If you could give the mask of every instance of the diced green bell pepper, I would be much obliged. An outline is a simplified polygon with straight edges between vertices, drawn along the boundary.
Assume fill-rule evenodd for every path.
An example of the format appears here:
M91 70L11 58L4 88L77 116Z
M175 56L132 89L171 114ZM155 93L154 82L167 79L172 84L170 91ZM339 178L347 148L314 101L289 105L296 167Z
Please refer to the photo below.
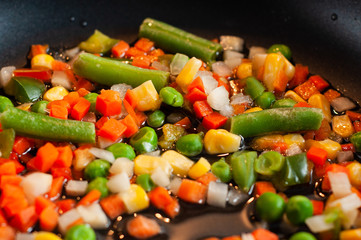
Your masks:
M0 133L0 157L3 158L9 158L10 154L12 151L15 139L15 131L12 129L5 129L1 132Z
M113 39L104 34L98 30L95 30L93 34L87 40L82 42L79 44L79 48L85 51L92 53L105 53L109 51L119 40L117 39Z

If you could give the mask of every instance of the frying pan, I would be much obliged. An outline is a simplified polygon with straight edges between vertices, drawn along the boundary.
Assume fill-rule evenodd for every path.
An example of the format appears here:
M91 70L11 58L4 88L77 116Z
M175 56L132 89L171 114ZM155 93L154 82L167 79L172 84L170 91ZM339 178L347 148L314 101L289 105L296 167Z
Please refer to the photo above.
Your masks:
M129 0L99 1L94 0L80 1L57 0L7 1L1 0L0 5L0 66L14 65L20 67L27 65L26 55L31 44L47 44L56 49L74 47L93 33L97 29L114 38L122 39L130 43L136 40L139 26L144 18L151 17L165 22L200 36L210 39L223 35L235 35L244 38L246 48L253 46L268 47L275 43L284 43L292 49L294 62L308 65L311 73L321 75L342 93L358 102L361 100L361 84L359 79L361 75L361 2L356 0L284 1L279 0L267 1L165 1L133 1ZM200 237L215 235L224 236L239 233L254 227L247 218L245 211L232 213L224 215L220 209L209 215L199 214L199 218L206 223L201 226L191 220L181 222L179 228L174 229L170 239L196 239ZM156 239L168 239L166 235ZM281 226L278 231L283 231Z

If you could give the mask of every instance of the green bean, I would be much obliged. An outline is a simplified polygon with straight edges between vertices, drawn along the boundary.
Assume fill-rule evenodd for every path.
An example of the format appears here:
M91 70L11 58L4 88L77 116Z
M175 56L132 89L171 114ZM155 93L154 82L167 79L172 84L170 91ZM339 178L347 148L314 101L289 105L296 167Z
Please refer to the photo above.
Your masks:
M3 158L9 158L10 155L12 151L15 139L15 132L14 130L10 128L11 129L5 129L1 132L0 133L0 157Z
M283 98L285 99L281 99L277 100L273 103L272 108L286 108L293 107L297 102L292 99L288 98Z
M275 95L271 92L263 92L260 96L255 99L256 104L263 109L267 109L270 108L273 103L276 99Z
M0 113L4 111L6 111L4 110L8 107L12 107L14 106L11 100L8 98L4 96L0 96Z
M45 100L41 100L43 101L38 101L31 105L30 111L31 110L33 112L43 114L45 115L46 113L47 106L49 102Z
M255 99L260 96L265 92L265 88L261 82L255 78L253 77L247 77L246 80L246 84L245 89L244 89L246 94L251 96L252 99Z
M9 128L13 128L18 135L51 141L67 141L77 143L95 143L95 128L93 123L70 120L64 120L51 117L36 113L24 111L14 107L10 107L0 114L0 120L3 129Z
M169 72L139 68L119 61L102 58L89 53L81 53L75 61L74 60L73 66L74 72L78 75L86 78L94 82L105 85L109 86L120 83L124 83L133 86L131 87L136 87L149 80L152 81L157 91L161 91L159 90L167 85L169 76Z

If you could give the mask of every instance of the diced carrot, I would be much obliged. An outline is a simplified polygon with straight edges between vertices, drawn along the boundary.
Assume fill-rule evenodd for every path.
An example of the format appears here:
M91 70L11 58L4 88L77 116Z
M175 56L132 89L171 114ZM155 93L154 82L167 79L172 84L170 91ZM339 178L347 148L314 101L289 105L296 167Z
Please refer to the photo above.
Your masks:
M6 216L10 217L14 215L18 212L24 209L28 206L28 203L23 190L20 186L9 184L2 186L2 193L0 199L0 206L6 215Z
M138 102L134 93L131 89L128 89L125 94L123 104L125 100L126 101L127 101L133 109L135 109L137 105L137 101Z
M220 238L214 237L211 237L202 239L203 240L222 240Z
M144 68L149 68L152 62L152 61L151 57L147 56L135 56L132 61L132 65L137 67Z
M183 200L188 202L202 204L205 202L206 194L207 190L207 186L206 186L199 182L193 180L187 179L183 179L178 191L178 197Z
M288 84L288 88L292 89L297 86L305 82L306 81L309 74L309 71L308 66L305 66L301 64L296 64L295 67L295 73L293 77L289 82Z
M248 104L234 104L233 106L232 104L233 110L233 115L238 115L244 113L246 111L247 107Z
M50 207L55 208L56 204L51 201L47 198L43 196L37 196L35 199L34 203L36 214L40 215L42 211L48 207Z
M230 236L222 238L222 240L242 240L241 236L237 235L232 235L234 236Z
M125 57L131 58L137 56L142 56L146 55L146 52L143 51L135 47L130 47L125 53Z
M328 89L324 94L324 95L330 103L333 99L334 99L341 96L341 95L342 94L337 91L333 89Z
M83 205L84 206L90 205L92 203L100 199L101 195L101 192L99 190L95 189L94 189L89 192L82 198L80 200L77 204L77 206Z
M312 161L315 165L322 165L326 162L328 153L327 152L326 150L312 146L307 152L307 158Z
M16 136L14 142L13 148L12 150L18 154L21 155L28 151L32 148L34 147L34 142L25 137L20 136Z
M284 70L282 68L278 73L276 78L275 79L273 83L274 91L277 93L281 93L285 91L288 83L288 78Z
M217 129L221 127L226 123L228 118L224 116L217 112L214 112L204 117L202 121L202 125L207 129Z
M22 77L29 77L38 79L43 81L44 82L49 82L52 76L52 71L50 70L44 70L26 69L17 69L13 71L13 75L15 76Z
M97 133L98 135L111 140L114 141L115 141L121 137L126 130L127 127L119 120L113 119L114 118L110 119L101 127Z
M116 194L112 195L111 195L100 200L100 204L102 208L107 215L110 219L114 219L120 215L124 213L125 213L126 209L124 203L120 197Z
M71 108L76 104L80 97L79 93L75 91L69 93L65 96L64 96L63 100L64 100L69 103Z
M205 92L204 85L202 79L200 77L196 77L187 88L187 89L189 93L192 89L197 88L201 91L204 92Z
M356 132L360 132L361 130L361 121L354 121L353 124L355 131Z
M150 52L154 47L154 42L149 39L145 38L141 38L134 44L134 48L135 47L140 50L144 52Z
M111 116L120 114L122 110L122 100L121 100L119 92L118 92L111 90L103 90L102 89L101 94L98 95L96 102L96 110L97 110L104 116Z
M326 162L325 164L320 166L316 165L314 167L314 174L316 178L320 178L324 176L326 172L326 170L331 163L330 162Z
M18 175L4 175L0 177L0 189L2 189L5 185L10 184L15 185L19 185L21 183L22 179L22 177Z
M29 57L32 58L37 55L42 54L46 54L49 47L49 45L34 44L32 45L31 46Z
M69 102L65 100L56 100L52 101L47 104L47 108L50 109L51 109L53 105L58 105L64 107L69 111L71 110L71 106Z
M308 80L302 84L297 86L294 90L297 94L301 96L304 100L308 100L312 95L316 94L320 93L319 92L315 85L309 80Z
M37 167L35 165L36 157L31 158L26 164L26 167L28 171L38 171Z
M349 151L356 152L354 144L350 143L344 143L346 144L341 144L342 151Z
M137 111L136 114L136 118L138 122L138 125L141 126L145 123L147 119L147 115L143 112L141 111Z
M82 97L80 97L78 101L73 107L71 111L71 117L76 120L81 120L86 114L89 111L91 103L89 101Z
M51 173L53 177L53 179L56 178L60 177L64 177L65 179L70 180L72 179L72 171L70 167L52 167L51 169Z
M110 118L106 116L102 116L95 124L96 129L100 129L109 119Z
M299 102L295 104L294 107L307 107L311 108L313 107L306 102Z
M190 92L187 93L184 97L193 104L194 102L199 101L207 100L207 96L205 92L203 92L197 88L193 88Z
M77 91L80 97L84 97L86 95L90 93L90 91L85 88L79 88Z
M65 177L63 176L58 176L60 177L53 178L52 184L50 189L48 193L47 192L47 197L51 200L53 201L57 199L61 196L63 186L65 179Z
M255 188L254 193L256 197L258 197L262 195L263 193L268 192L276 193L276 190L274 186L271 182L267 181L256 181L255 184Z
M53 167L71 167L73 158L73 152L70 146L68 145L64 146L62 146L56 147L59 153L57 158L53 165Z
M208 186L210 182L213 182L218 180L218 178L211 172L207 172L207 173L203 175L196 179L196 181L201 183L206 186Z
M35 159L34 164L36 168L37 169L42 172L48 172L58 157L59 153L57 149L52 143L48 142L47 143L38 149Z
M264 239L271 240L278 240L279 238L276 234L266 229L265 229L260 228L253 231L252 234L255 240L266 240Z
M318 75L314 75L308 78L310 79L307 80L310 80L318 90L318 91L322 92L325 88L329 87L329 83L320 76Z
M184 127L182 128L188 129L192 127L192 124L189 118L190 117L185 117L183 118L174 124L174 125Z
M0 209L0 226L7 225L8 223L5 215L3 211Z
M159 48L155 49L154 49L149 52L148 55L157 57L161 56L165 54L163 50Z
M195 113L196 117L202 119L204 117L205 117L213 112L213 110L206 100L201 100L203 101L195 101L193 105L193 109Z
M22 232L27 232L28 230L29 229L34 226L38 219L38 215L37 215L35 210L35 206L32 205L20 211L11 219L10 224L12 226Z
M330 135L332 131L330 124L326 119L324 119L321 121L321 125L319 129L315 131L315 140L320 141L327 139Z
M16 175L16 167L14 161L8 161L6 162L5 162L1 164L0 165L0 176L7 175Z
M130 115L135 119L137 119L136 113L134 109L130 103L125 99L123 100L123 104L125 108L129 115Z
M128 233L133 237L140 239L146 239L155 236L159 234L161 230L159 224L154 220L143 216L138 214L138 215L133 218L127 222L126 228Z
M77 81L74 84L74 90L85 89L90 92L94 91L95 89L95 87L93 83L86 79L82 77L78 76L76 76Z
M7 240L15 240L15 231L11 226L5 225L1 225L0 228L0 239Z
M58 220L59 216L58 212L56 210L53 206L48 206L40 213L39 217L39 221L40 229L44 230L45 231L53 231L57 225Z
M324 207L324 202L320 200L311 200L311 202L313 206L313 215L319 215L323 213Z
M50 112L49 111L49 116L56 118L63 119L68 119L68 113L69 115L68 109L60 105L51 105Z
M137 119L133 119L135 118L131 115L129 113L121 122L126 126L126 130L124 131L124 135L127 139L128 138L132 136L137 132L138 132L139 128Z
M324 178L322 182L322 189L326 191L329 191L331 188L329 179L327 173L330 172L343 172L347 174L348 176L350 175L349 170L348 168L339 164L331 164L325 169L325 173Z
M352 121L361 121L361 113L356 112L348 110L347 109L346 114L350 119Z
M152 190L148 193L148 196L152 205L161 210L165 212L169 217L173 218L179 214L180 207L178 201L170 195L167 189L163 187L158 186Z
M56 206L57 206L59 214L62 214L72 209L76 206L76 201L73 199L63 199L65 200L60 200L56 202Z
M117 44L112 47L111 51L112 55L116 58L120 58L124 57L125 53L129 48L130 47L128 43L122 40L120 40Z

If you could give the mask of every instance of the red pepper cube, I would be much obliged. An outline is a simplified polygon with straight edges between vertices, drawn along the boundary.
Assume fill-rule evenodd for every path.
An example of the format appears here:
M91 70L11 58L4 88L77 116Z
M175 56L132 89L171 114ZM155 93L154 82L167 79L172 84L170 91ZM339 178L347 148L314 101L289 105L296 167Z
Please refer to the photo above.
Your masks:
M103 116L112 116L120 114L122 110L122 101L118 92L111 90L102 90L100 95L98 95L96 102L96 110L100 112Z
M88 112L90 108L91 104L89 101L82 97L81 97L77 103L73 106L71 113L71 117L76 120L81 120Z
M308 100L312 95L320 93L319 92L319 91L313 83L309 80L307 80L307 81L300 85L295 88L294 91L299 95L305 100Z
M326 150L312 146L307 152L307 158L312 161L315 165L324 165L327 159L327 156L328 154Z
M228 118L224 116L217 112L214 112L210 114L203 118L202 123L203 126L207 129L217 129L221 127L226 123Z
M197 88L193 88L192 90L185 95L185 98L192 103L197 102L195 101L200 101L207 100L207 96L205 92L203 92Z
M319 91L321 92L322 91L326 88L329 87L329 83L320 76L319 75L315 75L310 77L309 76L309 81L311 81L318 90Z
M194 102L193 107L195 113L197 118L201 118L205 117L213 112L213 110L206 100L202 100L204 101L198 101Z

